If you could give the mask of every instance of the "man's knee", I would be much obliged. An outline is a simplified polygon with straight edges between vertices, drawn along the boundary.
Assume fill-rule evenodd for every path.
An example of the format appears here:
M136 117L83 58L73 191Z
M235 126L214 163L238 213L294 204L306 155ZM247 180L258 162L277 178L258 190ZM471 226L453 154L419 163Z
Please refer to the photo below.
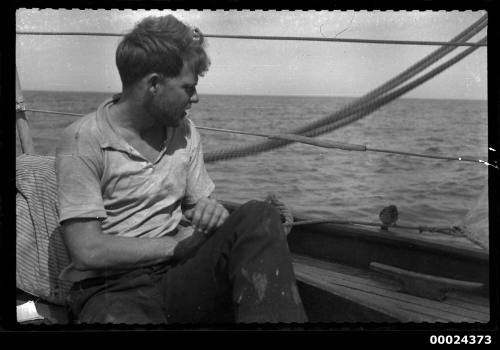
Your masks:
M262 234L269 238L276 238L281 240L285 237L280 215L279 210L275 207L267 202L255 200L252 200L242 205L237 211L237 215L243 220L241 221L246 226L252 230L245 230L258 235Z
M262 201L255 200L251 200L243 204L239 209L245 214L255 218L262 218L267 217L276 220L280 221L280 215L278 209L274 206L266 202Z

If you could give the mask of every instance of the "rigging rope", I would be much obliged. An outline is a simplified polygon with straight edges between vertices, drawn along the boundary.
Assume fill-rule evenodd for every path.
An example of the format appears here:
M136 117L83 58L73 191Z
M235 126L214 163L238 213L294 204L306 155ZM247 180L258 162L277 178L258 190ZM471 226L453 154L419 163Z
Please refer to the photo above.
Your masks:
M351 111L352 114L348 116L349 118L340 119L335 122L313 130L305 132L301 135L311 137L320 135L341 127L361 118L369 114L384 105L388 103L432 78L471 53L476 48L470 48L431 71L425 75L402 87L397 90L390 93L375 100L368 101L357 106L352 106ZM223 150L207 152L205 156L205 161L209 162L226 159L244 156L262 152L284 146L294 141L268 141L248 146L236 147L230 150ZM486 41L485 37L482 41Z
M471 48L453 58L421 77L395 91L392 92L375 100L369 101L358 106L353 106L351 115L347 118L338 120L321 128L314 129L297 136L306 136L311 137L323 134L351 123L356 120L360 119L388 103L432 78L471 53L476 48ZM248 146L236 147L228 151L227 149L218 151L207 152L205 155L205 161L208 162L251 155L254 154L281 147L293 142L291 138L290 140L268 141ZM476 161L490 165L481 160ZM485 38L480 41L487 41ZM372 151L382 151L374 149Z
M283 140L302 143L312 145L319 147L340 149L350 151L363 151L385 153L409 156L446 160L454 160L479 163L484 163L487 165L492 165L480 159L468 156L447 156L423 154L399 151L383 149L372 148L365 145L338 142L329 140L324 140L293 134L265 134L234 130L206 127L196 126L198 129L237 134L241 134L255 136L264 137L272 139Z
M415 64L384 84L340 110L326 117L288 132L294 134L301 134L305 136L316 136L336 129L353 122L363 117L411 89L405 88L398 90L401 93L391 95L391 99L378 97L414 76L435 62L455 48L451 47L445 47L437 50ZM210 162L245 156L266 151L287 145L292 142L282 141L268 141L207 152L205 156L206 162ZM487 16L485 15L451 41L462 40L466 40L476 34L486 26L487 22ZM443 71L434 70L436 74L428 75L427 79L423 80L418 84L413 86L413 88ZM471 53L476 48L470 48L467 54ZM445 67L445 64L440 67Z
M354 108L354 112L361 112L363 116L370 113L375 110L422 84L439 74L451 66L464 58L475 50L475 48L471 48L466 50L417 79L400 88L381 97L375 101ZM308 136L316 136L331 131L336 125L330 125L312 130L314 131L303 133ZM486 42L488 38L484 37L480 42ZM350 118L349 122L352 122L354 118Z
M378 95L399 85L403 82L414 76L452 51L455 48L446 47L442 47L422 59L382 85L363 96L357 101L358 103L362 100L366 100ZM485 15L475 22L469 27L452 39L451 42L459 42L468 40L485 28L487 24L487 15Z
M295 37L273 36L261 36L239 35L204 34L203 36L209 38L243 39L260 40L300 41L333 42L361 43L374 44L386 44L409 45L440 46L480 46L487 46L487 44L482 44L463 42L422 41L418 40L394 40L372 39L339 38L319 37ZM49 32L27 31L19 31L15 34L24 35L47 35L70 36L102 36L117 37L124 36L124 34L116 33L88 32Z

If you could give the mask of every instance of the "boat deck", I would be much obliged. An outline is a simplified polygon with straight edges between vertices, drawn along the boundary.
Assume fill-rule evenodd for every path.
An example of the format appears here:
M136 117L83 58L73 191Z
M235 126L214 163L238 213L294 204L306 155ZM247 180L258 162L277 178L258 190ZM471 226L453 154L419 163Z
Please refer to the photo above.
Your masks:
M434 322L472 323L476 322L485 323L490 320L489 302L487 296L455 291L449 291L443 301L433 300L404 293L400 291L400 283L378 272L315 259L300 255L294 255L293 260L294 269L301 288L301 293L307 294L312 293L325 292L331 296L332 305L305 305L307 309L311 310L310 321L329 322L379 322ZM325 300L318 296L317 300ZM310 301L315 298L305 298ZM311 286L317 290L312 291Z

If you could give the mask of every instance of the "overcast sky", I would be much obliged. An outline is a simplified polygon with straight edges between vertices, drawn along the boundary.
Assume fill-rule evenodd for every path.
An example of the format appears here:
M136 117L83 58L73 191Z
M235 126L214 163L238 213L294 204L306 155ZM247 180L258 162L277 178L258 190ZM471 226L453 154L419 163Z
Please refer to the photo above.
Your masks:
M391 78L436 49L436 46L383 45L352 43L245 40L208 38L208 51L212 64L206 76L199 80L199 94L316 95L359 97ZM53 10L19 9L16 15L16 31L72 31L125 33L142 18L151 15L172 13L185 23L199 27L204 34L263 35L412 40L448 41L485 14L484 11L449 12L361 11L148 11L122 10ZM114 53L120 37L54 36L36 36L16 35L16 60L22 88L28 90L95 91L117 92L122 89L114 62ZM487 99L487 48L479 48L475 52L422 86L408 93L403 97L470 99ZM487 33L484 29L470 41L477 41ZM458 48L454 53L462 52L466 48Z

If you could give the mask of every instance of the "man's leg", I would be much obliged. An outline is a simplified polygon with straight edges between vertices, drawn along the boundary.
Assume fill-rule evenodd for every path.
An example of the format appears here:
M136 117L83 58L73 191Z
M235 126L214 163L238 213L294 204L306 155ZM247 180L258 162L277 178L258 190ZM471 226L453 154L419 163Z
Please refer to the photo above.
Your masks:
M251 201L234 212L218 230L189 257L169 268L160 280L160 287L163 291L165 304L166 316L169 323L254 322L306 322L307 320L297 288L292 266L290 253L277 210L272 206L263 202Z
M151 268L144 268L131 271L123 275L106 278L98 278L84 281L75 285L70 292L68 300L69 307L79 323L101 323L124 324L153 324L166 323L161 295L151 276Z

